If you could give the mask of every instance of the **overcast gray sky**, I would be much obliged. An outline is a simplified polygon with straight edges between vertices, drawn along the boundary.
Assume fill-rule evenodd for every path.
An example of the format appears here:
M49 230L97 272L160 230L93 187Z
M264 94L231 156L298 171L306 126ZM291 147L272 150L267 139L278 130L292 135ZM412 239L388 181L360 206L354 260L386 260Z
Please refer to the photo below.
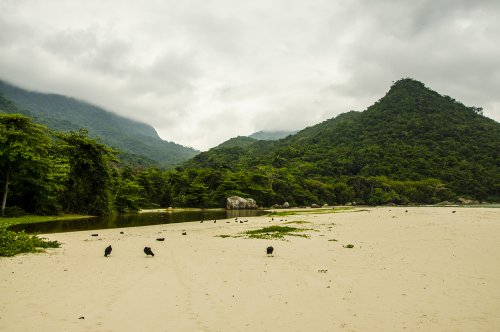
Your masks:
M469 106L482 106L486 116L500 122L500 1L438 0L384 0L380 1L346 0L216 0L183 1L173 0L132 1L128 0L0 0L0 78L28 89L62 94L85 100L114 112L153 125L163 139L205 150L237 135L247 135L260 130L296 130L315 124L350 110L362 111L384 95L394 81L404 77L417 79L439 93L451 96Z

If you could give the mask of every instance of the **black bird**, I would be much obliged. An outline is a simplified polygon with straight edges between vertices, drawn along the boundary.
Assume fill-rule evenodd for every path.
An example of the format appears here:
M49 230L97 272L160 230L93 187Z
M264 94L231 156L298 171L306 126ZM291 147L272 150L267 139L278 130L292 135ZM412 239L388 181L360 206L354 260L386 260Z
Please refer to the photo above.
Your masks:
M452 211L452 213L456 213L456 211Z
M205 221L201 220L200 223L203 223Z
M273 254L273 252L274 248L272 246L268 246L270 247L267 247L266 251L268 256Z
M96 237L99 235L96 233L93 234L91 234L91 236Z
M105 252L104 257L107 257L111 254L112 248L110 244L109 246L105 248Z
M156 241L163 241L166 239L163 237L161 238L156 238Z
M216 221L218 220L214 220L214 223L218 222Z
M145 247L144 249L144 253L149 256L150 255L154 257L154 253L152 251L150 247Z

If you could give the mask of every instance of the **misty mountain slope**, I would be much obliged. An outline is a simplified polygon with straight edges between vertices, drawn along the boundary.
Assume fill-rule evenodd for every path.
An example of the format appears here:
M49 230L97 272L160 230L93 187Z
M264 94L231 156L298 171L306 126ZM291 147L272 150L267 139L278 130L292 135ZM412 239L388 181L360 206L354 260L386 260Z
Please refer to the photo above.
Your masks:
M259 141L244 147L229 149L214 149L200 154L186 163L184 167L210 167L214 165L231 168L248 169L261 165L287 169L298 177L325 179L361 176L384 176L394 180L408 180L439 179L457 194L468 195L482 199L500 197L500 124L481 115L481 109L466 106L447 96L443 96L412 79L402 79L394 84L383 98L362 112L348 112L310 127L279 141Z
M52 129L60 131L76 131L81 128L87 129L90 136L100 138L103 143L124 152L124 159L134 160L140 163L142 155L147 164L153 162L161 166L175 165L192 157L199 152L194 149L174 143L162 140L158 135L155 129L149 125L128 119L107 111L101 108L82 101L60 95L39 93L25 90L0 81L0 92L8 99L15 103L24 115L32 117L37 121Z

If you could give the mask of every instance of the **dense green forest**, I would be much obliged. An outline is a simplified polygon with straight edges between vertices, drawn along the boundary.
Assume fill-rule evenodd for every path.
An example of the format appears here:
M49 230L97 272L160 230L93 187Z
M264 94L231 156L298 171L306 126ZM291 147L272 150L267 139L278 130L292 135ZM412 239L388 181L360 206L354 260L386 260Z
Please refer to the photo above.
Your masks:
M384 97L363 112L348 112L279 140L269 141L243 137L234 138L206 152L201 153L175 169L165 170L155 167L128 166L122 161L123 155L89 136L86 130L63 132L52 131L28 117L17 115L19 108L12 102L0 96L0 182L5 210L9 214L21 211L42 214L50 214L63 212L101 215L116 212L136 211L141 208L173 206L180 207L223 207L228 196L235 195L254 198L261 207L288 202L292 206L357 203L362 204L432 204L444 201L456 201L459 197L491 202L500 202L500 124L483 116L480 108L465 106L449 97L440 95L413 79L404 79L395 83Z
M121 152L121 159L131 165L144 166L159 166L165 168L170 168L198 154L197 150L174 143L165 141L160 138L154 128L148 125L122 117L85 102L59 95L39 93L25 90L14 86L0 80L0 94L12 101L18 106L16 112L29 117L53 130L66 132L77 131L81 128L88 130L89 137L98 138L105 144Z

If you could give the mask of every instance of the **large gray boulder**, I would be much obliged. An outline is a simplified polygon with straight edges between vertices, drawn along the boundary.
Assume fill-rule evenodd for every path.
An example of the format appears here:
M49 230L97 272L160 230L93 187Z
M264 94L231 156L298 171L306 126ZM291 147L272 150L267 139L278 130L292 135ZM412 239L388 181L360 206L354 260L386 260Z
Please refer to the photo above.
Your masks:
M232 196L227 198L226 206L228 210L237 209L254 209L258 208L258 207L255 200L250 198L246 199L238 196Z

